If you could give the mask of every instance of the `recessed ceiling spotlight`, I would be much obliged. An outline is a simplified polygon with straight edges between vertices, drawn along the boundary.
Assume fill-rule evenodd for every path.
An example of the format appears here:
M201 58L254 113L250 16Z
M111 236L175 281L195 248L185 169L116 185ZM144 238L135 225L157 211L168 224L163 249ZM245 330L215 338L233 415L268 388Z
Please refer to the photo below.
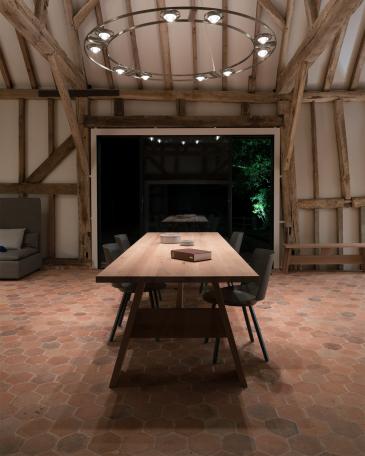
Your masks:
M141 73L139 77L141 77L139 78L145 81L149 80L152 76L150 73L144 72L142 73Z
M266 48L261 48L257 50L257 54L260 58L264 58L268 56L269 52L270 51Z
M226 77L227 77L231 76L234 72L233 69L229 68L225 68L227 69L224 69L222 74Z
M201 82L207 79L207 76L202 74L199 74L195 76L195 79L199 82Z
M178 10L174 9L167 9L163 11L162 10L161 15L162 19L169 23L172 23L179 19L180 15L180 13Z
M261 33L257 35L256 35L255 39L257 43L262 44L260 45L264 45L267 43L272 40L272 35L268 33Z
M204 17L206 21L212 24L216 24L220 22L222 20L223 16L222 12L221 12L217 10L212 10L207 13L206 13Z
M99 38L105 41L109 40L114 33L112 31L107 29L101 28L97 33Z
M101 52L102 49L100 45L93 43L91 43L87 45L87 47L93 54L97 54Z
M121 65L117 65L119 66L114 67L114 71L119 75L122 75L126 73L127 69L127 68Z

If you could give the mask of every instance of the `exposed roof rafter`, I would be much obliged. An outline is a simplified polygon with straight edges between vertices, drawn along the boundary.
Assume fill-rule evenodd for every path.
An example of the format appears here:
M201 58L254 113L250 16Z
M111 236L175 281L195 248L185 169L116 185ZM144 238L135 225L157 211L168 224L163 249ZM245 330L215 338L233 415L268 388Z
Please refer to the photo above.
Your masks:
M350 88L351 90L355 90L358 88L359 84L360 75L363 68L365 64L365 31L364 31L358 52L353 69L350 80Z
M141 68L138 48L135 30L133 28L130 32L131 45L132 49L132 53L134 61L134 67L137 68ZM127 0L125 1L126 5L126 11L129 15L132 11L131 0ZM129 16L128 19L128 24L130 28L134 27L134 20L133 16ZM138 87L139 89L143 89L143 81L140 79L137 80Z
M38 86L38 84L33 63L30 52L28 44L25 38L17 31L16 32L16 33L18 41L23 58L24 63L26 68L30 84L32 89L36 89Z
M280 27L284 27L285 25L285 19L280 12L272 2L271 0L257 0L258 2L267 12L272 18Z
M327 67L323 88L323 90L329 90L331 89L335 74L339 59L343 43L347 29L348 22L346 22L338 33L333 43L330 56Z
M305 38L290 61L282 71L279 76L278 86L278 90L282 92L287 92L291 90L302 63L307 62L310 66L324 50L344 24L351 16L361 4L363 0L329 0L319 15L313 26L308 32Z
M85 84L82 75L57 42L48 31L44 25L25 4L23 0L1 0L0 5L0 11L4 16L15 28L18 32L22 34L31 45L41 53L41 55L47 59L51 56L57 56L60 70L74 88L84 88Z
M13 87L13 82L7 65L1 46L0 47L0 72L4 80L6 88L8 89L12 89Z
M84 4L74 16L73 21L75 25L75 28L78 29L82 23L86 18L93 10L95 7L99 2L99 0L87 0Z
M170 46L168 28L168 23L159 23L159 31L161 48L163 69L165 84L165 89L171 90L173 86L172 75L172 71L170 50ZM156 0L156 4L157 8L165 8L166 6L165 0Z

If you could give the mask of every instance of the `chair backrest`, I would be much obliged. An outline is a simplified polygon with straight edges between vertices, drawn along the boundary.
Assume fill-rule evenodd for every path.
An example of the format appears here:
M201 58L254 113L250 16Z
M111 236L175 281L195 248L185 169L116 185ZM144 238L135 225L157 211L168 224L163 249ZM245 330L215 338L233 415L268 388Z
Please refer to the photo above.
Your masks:
M108 265L110 264L123 253L121 249L117 243L110 243L106 244L103 244L102 246L105 258L106 264Z
M251 266L259 276L258 280L256 281L255 286L256 290L251 290L251 292L255 292L257 302L265 298L270 276L272 271L274 259L274 252L270 250L258 248L254 250L252 257ZM249 288L251 288L253 284L249 284Z
M242 245L244 233L242 232L233 232L230 238L229 243L232 247L233 248L239 253Z
M115 242L117 243L122 251L123 254L130 246L131 245L129 240L127 234L117 234L119 235L114 235Z

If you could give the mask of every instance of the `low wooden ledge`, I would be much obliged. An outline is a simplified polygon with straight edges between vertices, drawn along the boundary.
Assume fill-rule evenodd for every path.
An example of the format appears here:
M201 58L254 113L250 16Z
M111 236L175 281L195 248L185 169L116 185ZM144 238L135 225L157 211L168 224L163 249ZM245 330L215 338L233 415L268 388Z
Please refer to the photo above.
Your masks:
M282 268L285 273L288 273L290 265L314 265L337 264L357 264L362 265L362 271L365 272L365 243L285 243L284 246L285 251ZM337 254L333 254L333 251L339 249L343 249L346 248L354 248L359 249L359 254L345 254L341 253ZM318 255L311 255L293 254L293 250L301 250L303 249L312 249L319 250Z

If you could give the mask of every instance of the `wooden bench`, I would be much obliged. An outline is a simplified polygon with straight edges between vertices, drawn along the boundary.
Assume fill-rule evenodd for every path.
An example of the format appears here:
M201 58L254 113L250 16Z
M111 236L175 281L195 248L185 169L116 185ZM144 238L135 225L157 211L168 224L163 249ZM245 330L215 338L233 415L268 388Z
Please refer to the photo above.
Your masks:
M284 246L285 250L283 264L283 272L288 273L290 265L303 265L307 264L312 265L335 264L362 264L362 271L365 272L365 243L326 243L322 244L312 243L285 243ZM293 254L293 250L301 250L304 249L313 249L318 250L318 255L300 255ZM334 253L339 249L343 249L345 248L354 248L359 249L359 254L352 254Z

